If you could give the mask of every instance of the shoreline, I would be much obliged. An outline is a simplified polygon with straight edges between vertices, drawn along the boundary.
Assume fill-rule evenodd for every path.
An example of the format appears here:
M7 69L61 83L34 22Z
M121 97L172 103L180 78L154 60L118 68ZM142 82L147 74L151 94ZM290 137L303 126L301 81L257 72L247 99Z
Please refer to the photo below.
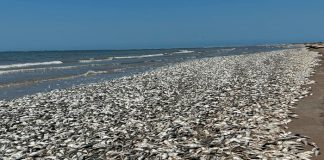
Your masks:
M323 56L317 57L322 60L318 63L321 65L315 67L315 74L310 77L310 79L316 82L313 84L303 86L306 87L311 87L311 91L312 95L309 96L302 99L296 104L295 109L291 110L298 115L298 119L293 119L288 125L288 130L294 133L302 134L310 137L311 142L315 142L318 147L321 148L321 154L317 157L313 157L314 160L320 160L324 159L324 152L323 154L324 148L324 48L319 48L318 45L313 45L315 46L310 45L308 50L318 52Z
M170 66L160 68L154 71L101 83L78 87L71 89L33 95L7 102L0 102L0 116L4 118L0 123L2 127L0 131L0 156L10 158L42 157L99 159L138 158L185 159L194 158L239 159L286 158L295 159L302 158L307 159L314 155L312 148L304 150L301 140L306 137L285 132L282 126L286 126L295 115L290 112L297 98L307 94L309 91L300 86L310 82L309 78L314 69L316 62L317 53L308 51L304 48L299 48L253 54L218 57L183 62Z
M61 89L70 88L74 86L109 80L145 72L156 68L181 62L191 60L222 56L251 54L258 52L263 52L293 48L296 45L284 45L254 46L250 46L231 48L203 48L180 50L147 50L147 52L131 51L126 52L122 51L116 53L104 52L93 52L85 53L71 52L64 54L66 52L59 52L51 54L46 52L34 53L28 53L32 59L26 61L23 59L29 59L18 53L13 53L12 56L0 54L0 100L5 100L16 99L24 96L42 92L47 92L56 89ZM6 60L6 56L17 58L10 60Z

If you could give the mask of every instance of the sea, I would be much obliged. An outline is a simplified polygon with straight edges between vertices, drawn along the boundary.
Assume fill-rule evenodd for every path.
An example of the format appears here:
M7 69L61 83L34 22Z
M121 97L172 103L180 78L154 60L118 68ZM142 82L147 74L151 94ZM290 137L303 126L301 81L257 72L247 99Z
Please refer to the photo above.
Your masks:
M264 52L297 47L294 45L280 44L282 45L237 46L239 47L217 47L195 48L152 49L120 50L82 50L60 51L20 51L0 52L0 100L10 100L40 92L47 92L52 90L69 88L75 86L105 81L136 74L156 69L156 68L176 63L190 60L221 56L248 54L260 52Z

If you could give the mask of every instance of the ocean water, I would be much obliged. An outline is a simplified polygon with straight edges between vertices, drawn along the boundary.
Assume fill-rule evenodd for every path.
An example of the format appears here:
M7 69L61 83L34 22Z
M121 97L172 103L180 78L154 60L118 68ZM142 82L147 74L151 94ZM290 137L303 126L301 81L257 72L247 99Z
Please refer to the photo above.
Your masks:
M56 89L68 88L77 85L99 82L143 72L167 65L188 60L219 56L246 54L277 50L285 48L291 48L291 45L268 45L266 46L254 46L232 47L199 48L177 49L156 49L134 50L107 50L61 51L6 52L0 52L0 100L8 100L17 98L25 95L50 91Z

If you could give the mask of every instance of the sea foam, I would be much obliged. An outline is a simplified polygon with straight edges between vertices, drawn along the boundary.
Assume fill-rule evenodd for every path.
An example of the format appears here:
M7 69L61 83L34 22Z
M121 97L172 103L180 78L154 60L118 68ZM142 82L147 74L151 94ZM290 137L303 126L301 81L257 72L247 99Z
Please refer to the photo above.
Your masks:
M43 62L27 63L16 64L4 65L0 65L0 69L3 69L16 68L28 67L33 66L50 65L57 64L61 64L64 62L58 61L51 61L47 62Z
M114 59L127 59L136 58L140 58L153 57L162 56L165 54L149 54L151 55L146 55L132 56L126 56L118 57L114 57Z
M113 59L112 57L108 57L110 58L102 59L96 59L92 58L84 60L79 60L80 63L85 63L100 62L109 61Z
M190 53L194 53L194 51L188 50L180 50L176 52L172 52L176 54Z

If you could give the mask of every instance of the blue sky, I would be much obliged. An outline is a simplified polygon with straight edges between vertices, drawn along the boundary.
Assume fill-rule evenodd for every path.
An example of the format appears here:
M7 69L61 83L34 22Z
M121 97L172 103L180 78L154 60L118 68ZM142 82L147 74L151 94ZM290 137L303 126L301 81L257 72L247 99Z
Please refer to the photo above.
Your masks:
M324 41L324 0L318 0L307 1L303 0L228 0L114 0L0 0L0 50L57 50L80 49L119 49L142 48L196 47L205 46L244 45L255 44L298 42L317 41Z

